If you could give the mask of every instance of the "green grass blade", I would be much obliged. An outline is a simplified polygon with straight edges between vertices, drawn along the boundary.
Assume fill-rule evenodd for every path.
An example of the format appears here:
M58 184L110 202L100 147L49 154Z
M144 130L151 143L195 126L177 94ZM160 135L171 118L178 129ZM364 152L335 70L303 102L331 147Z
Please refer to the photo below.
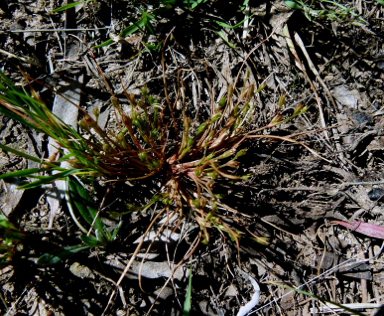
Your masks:
M354 16L358 18L368 24L369 23L358 14L349 9L343 5L337 2L329 0L320 0L321 2L325 2L330 3L341 8L346 12L348 12Z
M119 231L123 223L123 222L121 219L111 235L109 242L110 240L110 242L114 240L116 238L117 234Z
M68 180L69 194L72 202L73 202L83 218L91 226L93 222L98 211L94 204L92 199L89 195L87 190L84 187L78 180L73 177L69 177ZM105 226L99 217L95 220L94 228L99 231L99 233L104 235L103 237L104 239L109 240L104 234L107 230Z
M219 20L214 20L215 23L224 28L231 29L235 29L242 25L246 21L250 19L254 14L252 14L252 15L233 26L227 24L223 22L217 21Z
M249 0L245 0L242 5L240 9L239 8L238 12L242 12L247 6L249 2Z
M0 90L4 93L1 95L1 99L3 99L11 104L15 105L19 107L22 107L23 105L17 98L14 93L15 90L16 92L15 88L7 86L7 87L3 85L0 82Z
M128 27L122 30L119 34L119 36L124 38L138 30L139 28L143 28L145 20L149 21L159 16L168 10L172 8L172 6L168 4L165 5L165 6L159 9L155 10L152 14L146 15L146 17L141 19ZM95 49L103 47L113 43L115 42L113 40L109 40L99 45L92 47Z
M63 171L50 176L39 176L38 178L39 180L23 185L18 188L22 189L30 189L39 187L45 184L47 184L64 178L70 175L82 171L79 169L71 169L69 170Z
M225 37L222 31L223 30L220 30L216 29L215 31L222 39L228 46L234 49L238 49L228 41Z
M92 47L95 49L101 48L109 45L114 43L115 41L113 39L109 39L111 40L108 40L99 45Z
M32 169L28 169L12 172L0 175L0 179L12 178L21 177L29 177L34 174L43 171L43 169L39 168L30 168Z
M22 124L36 130L41 132L41 129L37 126L26 120L20 116L9 110L3 107L0 107L0 113L1 113L10 118L21 123ZM0 98L7 99L3 96L0 96Z
M209 0L184 0L183 3L183 4L187 6L184 8L187 8L189 10L194 10L199 4L207 2Z
M12 81L1 71L0 70L0 75L1 81L5 83L10 89L15 89L15 87Z
M16 240L18 241L24 239L27 235L19 229L2 214L0 214L0 235L3 240L12 242L12 241Z
M67 10L67 9L77 6L77 5L91 1L95 1L93 0L84 0L86 1L81 1L68 4L56 9L50 12L54 13Z
M80 237L80 238L84 243L90 247L96 247L100 245L100 241L95 238L96 237L83 235L81 236Z
M183 312L182 316L189 316L191 307L191 299L192 281L192 262L190 265L189 273L189 277L188 288L185 301L184 303Z
M61 168L55 165L56 164L49 163L38 158L27 154L23 152L17 150L11 147L4 145L0 143L0 149L4 150L4 151L12 153L19 156L35 162L40 163L58 170L66 170L63 168Z
M289 7L293 9L300 10L304 9L297 3L298 2L288 0L284 0L285 4Z
M73 256L75 254L79 252L90 248L90 246L82 244L72 246L56 249L48 253L43 254L42 256L38 258L37 263L37 264L44 265L52 265L69 258Z

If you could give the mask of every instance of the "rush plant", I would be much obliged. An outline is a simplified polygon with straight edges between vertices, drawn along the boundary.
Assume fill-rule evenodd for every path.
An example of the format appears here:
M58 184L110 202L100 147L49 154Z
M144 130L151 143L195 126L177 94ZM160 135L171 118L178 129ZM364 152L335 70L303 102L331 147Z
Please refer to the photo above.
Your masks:
M144 211L156 204L164 205L156 218L165 212L170 215L164 225L175 215L182 216L187 211L199 224L203 243L209 242L209 228L213 227L227 233L238 244L239 233L233 229L224 221L225 217L219 209L231 210L223 203L221 195L216 193L215 187L224 181L231 183L248 179L250 175L237 172L240 157L247 153L243 145L249 139L268 137L298 143L290 137L267 136L260 133L305 112L308 108L298 104L291 115L284 117L279 112L285 101L285 97L281 95L277 111L268 124L258 128L253 128L257 109L255 96L265 88L264 83L257 88L254 83L248 84L249 71L245 72L242 88L236 89L238 77L234 85L228 85L227 94L216 104L212 95L209 115L195 127L192 125L191 112L187 105L182 75L186 70L179 70L177 77L178 90L175 99L171 102L167 90L167 83L164 75L164 89L165 101L161 102L149 95L147 89L143 87L139 99L131 94L123 87L124 92L130 103L131 109L129 113L125 112L110 88L100 68L98 68L111 95L111 101L118 126L118 131L104 130L98 125L98 110L94 111L95 119L77 105L82 117L78 124L80 132L54 116L33 88L31 80L38 82L22 72L29 88L30 94L25 90L21 91L2 73L0 73L0 112L27 126L43 133L55 140L58 153L55 158L37 158L0 143L0 148L41 164L41 168L33 168L0 175L0 179L15 177L26 177L37 179L20 187L24 189L30 189L61 179L69 179L70 175L91 180L102 176L111 181L131 181L154 177L161 173L164 179L160 190L143 206L129 205L128 212L135 210ZM89 245L103 245L118 233L109 235L95 211L91 211L87 208L81 215L90 225L95 226L95 239L84 238L83 242ZM71 168L63 168L60 163L67 161ZM163 73L165 73L164 58L163 54ZM72 184L79 182L70 179ZM178 101L182 106L177 109ZM150 226L146 234L153 225L155 221Z

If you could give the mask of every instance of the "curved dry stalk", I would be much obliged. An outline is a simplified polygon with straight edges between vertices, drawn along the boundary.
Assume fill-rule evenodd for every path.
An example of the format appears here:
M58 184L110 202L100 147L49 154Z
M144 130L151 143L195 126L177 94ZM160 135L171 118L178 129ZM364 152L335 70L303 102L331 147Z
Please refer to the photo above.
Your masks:
M304 147L313 154L323 160L328 161L326 162L331 163L333 162L325 158L320 155L315 151L306 145L298 141L292 139L288 137L279 136L269 135L248 135L247 138L266 138L277 139L290 142L293 143L298 144Z
M155 170L148 174L141 177L132 178L118 179L104 181L105 183L112 182L130 181L139 180L147 178L153 175L159 171Z
M238 180L242 179L241 177L232 175L230 174L225 173L221 171L216 167L214 163L212 163L210 164L213 169L224 178L232 179L233 180Z
M168 34L164 42L162 50L162 61L163 75L164 91L166 99L170 112L173 122L173 124L175 132L175 138L177 142L178 140L178 134L176 122L173 111L173 109L170 102L169 96L167 90L167 86L165 74L165 50L166 44L169 38L172 34L175 28L175 26Z
M15 109L13 105L3 99L0 99L0 103L7 109L11 111L22 118L27 121L32 125L35 126L35 122L26 115L25 116L25 112L21 112Z
M106 307L105 308L102 314L104 316L109 307L116 293L116 290L119 286L126 275L136 257L139 252L140 251L145 239L145 237L149 232L153 226L156 222L156 221L160 216L166 210L166 206L158 213L152 221L143 235L142 239L136 248L125 268L122 273L119 279L116 283L116 287L115 288L111 294Z
M166 225L167 225L174 215L178 213L178 209L176 209L170 217L167 217L167 219L161 226L148 247L144 255L139 268L138 278L139 280L139 286L142 292L148 294L142 287L141 277L141 273L143 265L148 254L153 244L153 243L163 230L165 226ZM169 206L167 206L167 214L169 211Z
M200 230L199 233L196 237L192 244L189 248L187 252L181 261L176 265L171 274L160 290L159 293L152 304L145 316L149 316L151 312L162 292L173 277L174 274L177 270L184 262L186 260L193 254L200 242L202 236Z
M252 216L241 212L236 210L237 209L234 209L223 203L216 202L217 205L227 210L228 211L229 211L236 214L240 214L242 216L249 218L253 218L256 216Z
M109 186L103 198L97 213L96 214L91 224L91 226L88 231L86 236L88 236L90 235L95 224L97 220L100 215L100 213L103 208L106 198L110 191L112 187L112 186L113 185Z
M321 124L323 128L326 128L326 124L320 98L315 87L314 87L313 83L307 74L303 65L297 53L288 29L288 25L285 25L283 29L284 36L286 37L287 44L299 65L305 77L309 83L314 94L317 102L319 111L320 119ZM326 140L330 140L328 134L324 129L324 136Z
M295 32L294 35L295 39L302 51L307 60L309 66L313 73L316 77L319 82L323 87L327 94L333 106L335 111L337 111L337 106L332 95L329 90L327 86L324 82L320 76L320 75L312 61L309 55L301 38L297 32Z
M267 37L267 38L262 41L253 48L247 55L244 59L244 60L238 72L237 76L233 85L233 87L236 87L238 81L241 74L241 72L250 56L259 48L266 42L270 39L275 32L283 23L280 23L275 27ZM228 110L229 104L228 102L223 112L225 113ZM220 118L218 125L219 124L220 124L223 118L224 117Z

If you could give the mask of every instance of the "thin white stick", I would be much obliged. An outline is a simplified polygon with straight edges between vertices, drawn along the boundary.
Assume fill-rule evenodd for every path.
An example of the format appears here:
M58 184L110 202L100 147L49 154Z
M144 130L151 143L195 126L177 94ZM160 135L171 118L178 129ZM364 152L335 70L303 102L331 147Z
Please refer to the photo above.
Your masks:
M243 30L242 39L245 40L247 36L249 23L249 14L250 10L249 5L247 5L245 11L245 17L244 26Z
M309 67L316 77L319 83L322 85L330 100L336 111L337 107L336 104L328 88L320 76L308 53L303 42L301 38L297 32L294 32L294 37L297 43L298 44L307 60Z
M58 41L59 49L60 47L60 52L63 53L63 48L61 44L60 38L58 32L57 32L53 21L51 17L50 15L49 17L49 14L48 15L51 22L53 29L56 31L55 34ZM45 10L47 14L48 12L49 13L47 9L45 6Z
M247 279L247 277L250 281L253 287L255 292L252 297L250 301L245 305L241 307L237 315L238 316L244 316L247 314L258 304L260 296L260 288L255 279L253 279L250 275L243 271L239 268L237 268L238 273L244 278Z
M21 60L23 62L30 63L28 64L34 65L38 67L42 67L41 66L39 62L40 61L36 61L25 57L19 56L16 55L9 52L5 51L1 49L0 48L0 53L6 55L6 56L15 58Z

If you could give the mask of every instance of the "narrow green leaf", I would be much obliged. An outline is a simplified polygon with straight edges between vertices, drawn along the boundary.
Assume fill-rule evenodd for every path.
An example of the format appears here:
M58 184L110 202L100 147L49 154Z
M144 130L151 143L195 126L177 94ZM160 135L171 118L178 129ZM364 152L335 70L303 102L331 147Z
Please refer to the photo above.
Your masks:
M36 126L29 121L11 111L3 107L0 107L0 113L1 113L10 118L21 123L22 124L38 131L41 131L41 129ZM3 96L0 97L5 100L7 99ZM13 101L12 104L15 104Z
M182 316L189 316L191 307L191 299L192 281L192 263L190 264L189 275L189 279L187 292L185 301L184 303L183 312Z
M384 6L384 1L382 0L374 0L377 2L383 6Z
M121 219L118 224L114 230L111 236L109 241L111 242L112 241L116 238L117 234L119 231L123 223L123 222Z
M95 238L96 237L83 235L81 236L80 237L80 238L84 243L90 247L96 247L100 245L100 241Z
M156 45L149 44L145 43L143 43L149 50L154 51L159 51L161 47L162 43L162 41Z
M194 10L199 4L207 2L209 0L184 0L183 3L183 4L188 5L184 8L187 8L189 10Z
M4 238L6 243L2 243L2 247L3 246L9 247L7 246L9 240L11 244L13 240L21 240L25 238L26 234L23 232L5 217L4 215L0 213L0 235L4 242Z
M104 234L104 232L99 230L100 229L96 229L95 232L96 238L100 243L101 246L106 246L108 242L110 239L110 233L106 230ZM105 235L108 234L108 236Z
M297 9L301 10L303 9L299 4L294 1L286 0L284 0L285 4L289 7L293 9Z
M115 40L112 39L108 40L99 45L92 47L95 49L101 48L109 45L114 43L114 41Z
M43 254L42 256L38 258L37 263L37 264L44 265L52 265L69 258L75 254L79 252L87 249L90 248L88 245L80 244L79 245L71 246L63 248L59 248L52 251L48 253Z
M241 8L236 12L242 12L247 6L249 2L249 0L245 0L242 5Z
M77 6L77 5L91 1L95 1L93 0L84 0L86 1L81 1L68 4L56 9L51 12L54 13L67 10L67 9Z
M124 38L133 33L144 26L145 25L144 21L145 19L143 18L126 28L122 30L119 34L120 37ZM172 6L168 4L165 5L165 6L159 9L155 10L152 14L146 15L146 19L149 21L159 16L168 10L172 8ZM92 47L96 49L103 47L111 44L115 42L113 40L109 40L99 45Z
M67 181L68 181L69 193L72 203L73 202L83 218L91 226L98 211L94 204L92 199L89 195L87 191L82 184L73 177L69 177ZM94 228L99 231L99 234L103 234L107 231L105 226L101 220L99 216L95 221ZM109 239L104 235L103 238L107 240Z
M15 86L11 80L1 71L0 72L0 76L2 80L10 89L16 89Z
M50 176L40 176L36 177L40 180L38 180L19 187L21 189L30 189L39 187L45 184L47 184L66 177L77 172L78 172L82 171L79 169L68 169L70 170L63 171Z
M224 36L222 31L220 30L215 30L215 31L222 39L228 46L234 49L238 49L228 41Z
M41 159L31 156L23 152L17 150L11 147L4 145L0 143L0 149L4 150L4 151L12 153L19 156L38 163L43 163L41 160ZM48 164L46 165L50 165L53 167L57 167L53 164Z
M31 156L23 152L17 150L11 147L4 145L0 143L0 149L5 150L3 151L9 152L14 154L32 161L46 165L50 167L55 168L59 170L65 170L64 168L60 168L54 164L43 161L37 157Z
M214 20L214 22L215 22L220 26L224 28L233 29L235 29L242 25L245 21L251 18L254 14L252 14L252 15L233 26L227 24L223 22L217 21L219 20Z
M30 169L22 170L0 175L0 179L12 178L21 177L28 177L34 174L42 171L42 169L38 168L32 168Z

